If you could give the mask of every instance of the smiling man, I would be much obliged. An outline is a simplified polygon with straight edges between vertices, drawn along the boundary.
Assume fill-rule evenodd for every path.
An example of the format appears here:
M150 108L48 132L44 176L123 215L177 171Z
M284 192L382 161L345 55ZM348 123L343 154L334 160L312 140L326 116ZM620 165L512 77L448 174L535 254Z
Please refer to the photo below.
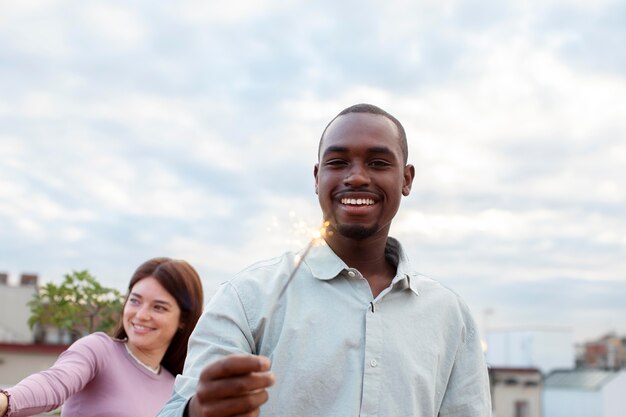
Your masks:
M476 326L464 302L455 294L437 282L418 274L411 268L399 242L387 235L403 196L410 194L415 168L409 165L405 131L397 119L376 106L360 104L345 109L328 124L320 140L319 161L314 168L315 188L327 227L324 245L311 249L274 310L272 305L288 281L297 257L291 253L253 265L223 285L208 305L191 338L184 373L177 377L174 395L159 416L253 416L344 417L348 416L415 417L485 417L491 414L488 378Z

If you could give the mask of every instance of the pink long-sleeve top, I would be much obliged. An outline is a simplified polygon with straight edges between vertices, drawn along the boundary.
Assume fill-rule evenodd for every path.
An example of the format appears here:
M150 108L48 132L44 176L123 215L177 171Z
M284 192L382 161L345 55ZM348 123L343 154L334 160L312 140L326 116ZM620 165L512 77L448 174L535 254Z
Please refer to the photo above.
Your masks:
M124 342L111 338L103 333L94 333L79 340L70 346L58 359L50 369L29 376L13 387L7 390L10 394L10 417L29 416L51 410L63 405L62 417L85 416L154 417L159 411L171 395L174 381L174 376L164 368L156 375L139 364L127 351Z

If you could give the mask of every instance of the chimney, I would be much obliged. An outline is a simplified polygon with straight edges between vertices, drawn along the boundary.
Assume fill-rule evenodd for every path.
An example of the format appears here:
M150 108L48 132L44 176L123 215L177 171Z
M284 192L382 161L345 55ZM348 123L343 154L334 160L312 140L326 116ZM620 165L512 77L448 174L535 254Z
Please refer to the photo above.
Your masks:
M8 285L8 273L2 272L0 272L0 285Z
M36 274L29 274L23 273L21 276L20 285L23 286L34 286L36 287L38 283L38 275Z

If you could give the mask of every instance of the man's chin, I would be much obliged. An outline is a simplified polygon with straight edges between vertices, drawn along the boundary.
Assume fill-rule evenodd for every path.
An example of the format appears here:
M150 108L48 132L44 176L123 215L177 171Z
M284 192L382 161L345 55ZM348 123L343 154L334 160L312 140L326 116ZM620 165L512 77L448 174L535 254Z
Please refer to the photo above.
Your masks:
M379 229L378 224L371 227L367 227L360 225L339 225L336 229L337 233L345 237L350 239L361 240L368 238L376 234Z

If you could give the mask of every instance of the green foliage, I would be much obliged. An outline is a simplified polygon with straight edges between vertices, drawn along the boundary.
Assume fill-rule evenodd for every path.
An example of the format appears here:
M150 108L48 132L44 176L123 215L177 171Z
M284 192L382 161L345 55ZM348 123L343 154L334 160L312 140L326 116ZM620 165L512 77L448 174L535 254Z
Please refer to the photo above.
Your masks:
M40 288L38 292L28 304L31 310L31 314L28 323L32 329L36 324L45 327L51 326L68 332L76 337L88 333L99 331L110 333L118 322L122 309L124 297L118 290L102 286L88 271L84 270L65 275L64 280L60 285L49 283Z

